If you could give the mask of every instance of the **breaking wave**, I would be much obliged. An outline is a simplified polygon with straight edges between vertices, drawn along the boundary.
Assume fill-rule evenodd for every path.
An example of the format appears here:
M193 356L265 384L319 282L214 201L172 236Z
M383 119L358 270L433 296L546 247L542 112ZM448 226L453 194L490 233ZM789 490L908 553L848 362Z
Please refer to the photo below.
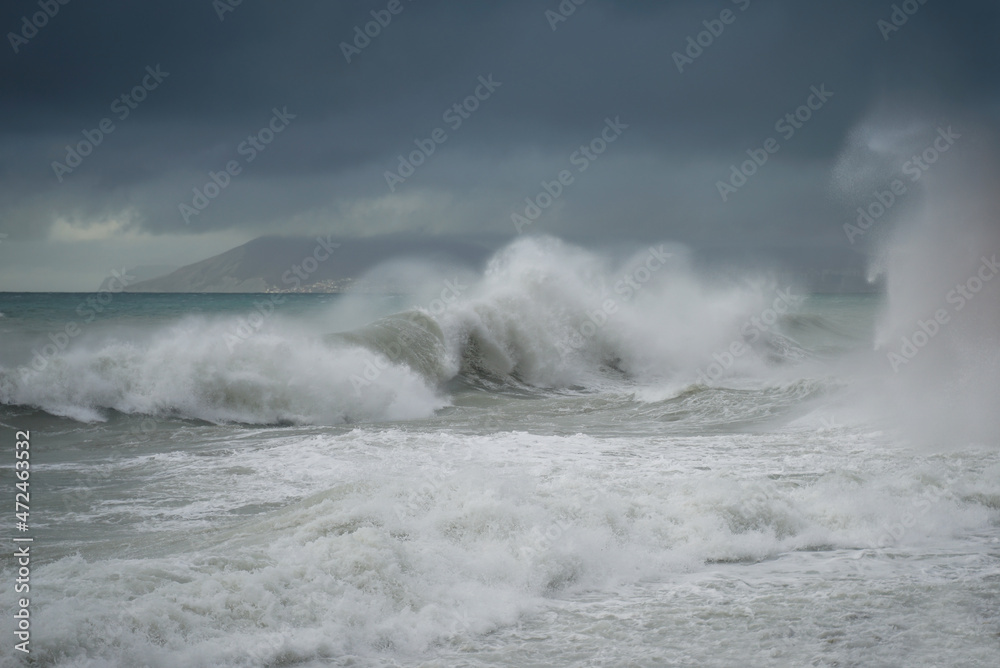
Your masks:
M720 286L699 279L689 266L682 249L660 245L620 258L605 257L549 238L525 238L498 252L477 279L414 278L418 306L372 319L367 325L333 334L283 315L279 310L248 322L244 317L190 315L158 327L119 336L108 334L83 338L57 357L0 370L0 402L33 407L86 422L106 419L108 412L172 416L216 422L333 424L346 422L418 419L448 405L454 392L469 389L496 391L635 391L667 385L679 391L697 384L764 378L774 367L809 359L809 352L779 331L782 323L793 324L798 297L762 282ZM349 299L334 305L327 322L343 322Z

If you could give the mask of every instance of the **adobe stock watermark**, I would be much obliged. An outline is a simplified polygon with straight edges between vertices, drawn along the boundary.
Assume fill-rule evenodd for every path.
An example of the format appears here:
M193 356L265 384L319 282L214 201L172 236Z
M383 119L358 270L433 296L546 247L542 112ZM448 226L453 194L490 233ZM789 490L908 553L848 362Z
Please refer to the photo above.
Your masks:
M400 0L389 0L385 8L381 10L371 10L370 14L374 19L362 25L355 25L353 32L353 39L350 43L342 41L339 46L348 64L352 63L352 58L361 54L363 50L369 46L372 40L378 37L384 29L388 27L392 21L394 16L401 14L405 8Z
M65 174L71 173L82 164L84 158L88 156L104 141L105 137L117 129L111 117L104 117L93 130L82 130L83 139L74 145L65 145L66 153L65 164L53 160L51 167L58 181L62 183ZM117 116L119 121L124 121L147 97L153 91L169 76L169 72L162 72L158 63L155 68L151 66L145 67L146 74L139 83L127 92L114 99L110 105L110 111Z
M246 341L258 333L268 319L274 314L276 306L285 302L286 298L283 293L271 293L265 300L253 302L253 309L238 321L232 332L226 334L224 338L228 349L231 353L241 343ZM332 234L325 239L317 236L315 248L299 264L295 264L282 274L282 282L297 289L317 271L320 265L331 257L340 244L331 241Z
M707 48L711 47L720 36L725 32L726 26L731 25L735 22L738 15L732 10L727 8L721 11L717 19L704 20L702 24L706 29L693 36L688 36L684 53L676 51L672 54L672 58L680 73L683 74L685 66L693 64L695 60L701 56ZM740 11L746 11L751 4L751 0L731 0L732 3L739 6Z
M926 4L928 0L906 0L900 4L893 4L891 7L892 11L890 15L889 20L881 19L877 21L876 25L883 37L884 41L889 41L890 37L893 33L898 32L909 20L914 15L918 12L922 5Z
M354 374L349 379L354 389L356 396L361 397L362 388L369 386L380 377L383 371L400 360L403 352L402 346L396 341L392 341L386 348L385 353L377 353L374 360L366 360L362 375ZM445 280L439 297L430 301L424 309L434 316L440 316L454 306L469 286L461 283L460 279L456 276L453 280ZM414 305L414 309L420 309Z
M61 495L63 508L68 512L79 510L79 505L94 497L94 487L115 477L118 473L113 466L120 463L127 463L127 456L117 451L110 454L110 461L98 472L89 472L81 479L77 478L79 489L63 491ZM135 448L151 440L152 436L156 431L156 421L150 417L144 417L139 423L132 425L126 433L129 438L128 447Z
M620 310L620 302L628 302L642 290L656 272L666 265L672 254L665 252L663 244L658 247L649 247L644 261L617 281L613 287L615 294L621 297L608 298L603 301L599 309L587 310L587 319L578 327L573 326L566 342L560 340L556 342L556 349L560 356L564 357L572 352L581 350L589 339L593 338L610 320Z
M427 471L420 479L421 484L417 488L409 487L409 493L405 505L401 502L394 504L394 513L399 520L404 521L408 519L407 513L415 513L421 511L420 497L428 497L438 493L443 489L446 482L451 479L458 473L458 469L454 466L454 462L462 461L467 462L471 461L473 457L472 446L467 444L463 446L465 453L460 459L458 451L450 453L445 457L421 467L422 471ZM455 449L455 445L442 444L436 453L444 456L446 448ZM437 464L440 460L442 465Z
M739 495L749 497L742 500L737 507L731 509L729 513L740 516L743 521L752 521L757 518L771 516L775 505L780 503L788 497L788 493L777 486L773 480L765 478L748 480L740 485ZM661 457L661 461L667 461L667 458Z
M711 355L714 361L704 369L699 369L697 379L699 384L706 386L722 377L724 373L735 365L736 361L752 349L751 347L765 332L770 331L783 315L798 307L804 298L793 294L787 287L784 291L778 290L772 305L759 314L748 319L739 329L740 339L733 340L728 349Z
M561 0L557 7L557 11L549 10L544 11L544 15L552 31L555 32L560 24L568 20L576 11L578 7L586 3L587 0Z
M525 199L526 206L522 214L514 212L510 217L517 233L523 232L525 227L532 225L564 192L565 188L574 184L575 178L569 168L559 171L554 180L549 182L543 180L541 184L542 190L536 195ZM605 125L597 137L580 147L569 156L568 162L576 168L578 173L583 173L630 127L620 121L620 116L616 116L613 121L610 117L605 119Z
M445 143L450 137L443 128L439 127L433 130L427 139L415 139L416 150L410 152L407 156L398 155L399 163L396 171L384 171L384 177L391 192L395 192L397 186L404 183L434 154L438 146ZM442 119L453 132L458 131L474 112L495 93L496 89L502 86L502 82L494 81L492 73L485 77L479 76L477 85L472 94L447 108L442 115Z
M938 308L927 321L919 319L912 335L902 337L899 352L891 351L887 355L888 361L894 372L898 373L902 367L909 364L940 332L943 328L951 322L952 315L947 308ZM1000 265L995 254L989 259L983 256L977 272L964 283L956 285L945 297L947 304L952 305L954 313L960 313L1000 272Z
M268 294L266 299L253 302L253 309L240 318L231 332L227 332L224 337L229 352L233 352L238 345L250 339L261 330L264 324L275 312L275 306L284 303L286 298L282 293Z
M904 196L910 191L901 179L894 179L887 190L875 192L875 200L867 205L857 209L858 217L854 225L848 223L843 226L849 242L853 245L857 237L862 236ZM910 177L911 182L916 183L955 143L961 136L949 126L946 130L938 127L938 135L930 146L903 164L901 168L902 173Z
M48 333L49 343L44 344L40 349L32 349L33 356L29 366L21 366L16 370L23 382L34 373L43 371L52 361L66 350L72 341L83 332L83 326L91 323L110 306L116 294L120 293L137 278L128 274L124 266L121 271L114 270L99 291L88 296L79 303L75 311L82 321L71 320L58 330Z
M37 6L42 10L34 13L30 16L24 15L21 20L20 30L16 33L12 31L7 33L7 37L14 53L18 54L21 47L25 45L38 34L39 30L45 27L60 11L60 7L69 4L70 0L39 0Z
M771 137L763 142L763 147L759 149L749 149L745 152L751 158L738 165L733 164L728 182L717 181L716 186L723 202L728 201L729 197L747 184L748 180L768 161L771 155L778 153L781 146L775 138ZM813 116L814 112L819 111L834 94L826 89L825 84L821 84L818 89L815 85L810 88L811 93L803 105L779 118L774 127L786 142L791 140L795 135Z
M298 290L318 268L320 263L325 262L342 244L331 242L332 234L328 234L326 238L317 237L317 246L313 249L313 253L302 261L301 266L295 265L283 273L281 279L284 284L290 286L292 290Z
M242 162L238 159L230 159L220 172L208 171L209 180L201 188L197 187L193 188L193 197L190 204L183 202L179 204L179 211L185 223L190 224L192 216L197 216L231 184L233 178L241 174L244 166L250 163L274 141L275 137L286 129L296 115L289 113L286 106L279 111L277 107L272 109L272 117L266 125L240 143L237 148L237 154L244 157Z
M539 525L534 525L528 535L527 544L519 547L518 553L522 558L531 559L541 555L552 549L558 541L565 538L572 526L571 522L567 519L556 519L543 530ZM569 509L569 516L580 515L586 507L592 507L604 496L596 491L591 491L582 498L574 502Z
M930 489L911 499L910 508L904 512L897 522L882 524L883 532L876 542L875 547L883 549L897 543L904 537L908 530L916 526L917 522L928 513L931 508L939 503L944 499L959 501L958 497L949 489L956 483L956 478L949 476L941 487L936 489Z
M243 0L212 0L212 6L221 22L224 22L226 14L233 12L243 3Z

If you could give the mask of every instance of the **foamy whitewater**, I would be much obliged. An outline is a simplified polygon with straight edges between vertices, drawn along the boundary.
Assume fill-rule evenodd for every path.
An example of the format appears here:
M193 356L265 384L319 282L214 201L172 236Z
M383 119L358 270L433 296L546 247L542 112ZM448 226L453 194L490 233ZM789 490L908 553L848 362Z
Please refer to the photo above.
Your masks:
M887 255L888 296L826 296L756 277L712 281L690 266L684 248L658 244L619 255L590 252L550 238L527 238L500 251L482 272L406 262L376 270L409 280L405 295L210 295L118 295L92 317L83 295L0 294L0 421L8 445L15 430L31 430L33 552L31 586L33 665L66 667L353 666L855 666L991 666L1000 655L1000 433L997 414L999 278L896 371L888 358L944 298L920 283L908 294L906 273L921 271ZM949 280L990 250L992 227L974 251L950 266ZM17 566L8 549L1 577L13 583ZM0 588L3 610L16 607L12 585ZM3 615L7 648L13 646L13 617ZM81 327L77 336L60 338L70 320ZM22 662L5 648L3 667ZM919 234L899 247L920 249ZM1 468L13 472L12 447Z

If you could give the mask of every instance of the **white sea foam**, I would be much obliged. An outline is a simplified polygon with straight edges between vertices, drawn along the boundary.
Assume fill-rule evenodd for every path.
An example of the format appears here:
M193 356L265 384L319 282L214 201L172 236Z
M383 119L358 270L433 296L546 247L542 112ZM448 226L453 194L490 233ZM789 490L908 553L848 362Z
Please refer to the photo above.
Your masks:
M543 388L635 386L666 382L680 388L697 381L700 372L718 365L717 379L763 372L774 359L788 359L795 346L751 320L765 312L778 291L758 285L714 286L698 278L686 264L681 248L658 245L617 261L548 238L519 240L496 255L480 279L462 278L446 304L440 297L442 282L407 265L383 267L384 272L410 275L418 308L333 337L276 313L247 336L234 336L244 319L231 317L189 317L164 329L87 336L41 366L37 359L0 372L0 398L4 403L38 406L54 414L87 421L104 419L107 411L251 423L328 423L423 418L447 403L440 385L456 376ZM356 299L335 307L321 323L357 321ZM732 356L733 346L744 346L742 355Z
M368 350L331 348L316 337L278 326L229 346L237 321L190 318L162 331L153 332L137 340L82 342L53 360L42 370L29 372L25 378L10 370L4 402L39 406L52 413L84 420L104 420L104 409L163 416L173 415L216 422L272 423L285 422L310 422L331 423L354 420L405 419L424 416L447 403L426 381L408 368L390 364L360 393L350 379L364 376L366 365L377 357Z
M876 436L849 427L829 430L676 439L540 436L523 432L475 436L373 429L298 438L253 437L254 444L209 456L180 452L163 459L119 462L144 492L122 508L112 497L94 497L87 521L98 526L126 523L134 529L128 545L98 546L38 567L35 655L55 665L237 666L356 661L362 665L410 663L444 652L475 649L481 666L506 662L490 655L491 634L561 625L561 614L587 615L585 601L642 600L642 614L669 619L684 591L702 606L719 596L711 577L727 578L731 563L745 564L739 576L773 588L785 566L795 601L776 591L752 602L754 614L802 626L841 628L838 621L813 616L828 600L830 581L803 579L796 561L813 554L810 570L841 581L880 581L879 563L888 557L903 563L946 546L955 535L992 531L1000 468L995 452L902 460ZM916 611L902 604L907 591L866 592L856 592L866 606L895 606L902 624L914 624ZM721 622L717 629L701 628L699 634L725 644L730 636L765 640L770 629L733 627ZM552 656L565 656L579 642L596 652L600 644L568 630L548 640ZM968 586L987 596L991 585L967 546ZM790 660L806 641L813 652L825 651L821 639L810 637L774 647ZM240 508L256 499L282 500L276 509L241 519ZM639 633L627 616L603 621L613 633ZM959 621L961 605L942 604L942 625ZM739 609L757 596L748 588L731 601ZM205 525L207 506L217 515ZM794 620L782 611L791 604Z
M821 300L781 319L728 365L718 362L774 302L771 287L706 283L682 261L660 268L627 297L615 285L645 264L648 250L627 258L602 257L549 239L525 239L501 251L478 280L460 277L461 295L445 308L436 304L444 277L410 267L417 308L389 317L345 299L307 322L278 312L247 338L231 341L238 318L187 317L160 328L86 334L44 370L24 376L8 369L0 380L3 401L103 424L61 425L46 433L48 497L44 520L59 537L33 567L33 654L42 665L87 666L557 665L561 664L734 665L752 649L764 665L976 665L996 649L987 629L996 619L1000 449L957 428L941 453L913 453L897 436L912 411L885 412L885 396L922 397L894 387L892 370L870 362L872 306L854 304L841 315ZM618 305L602 325L582 330L608 298ZM905 296L890 303L882 322L909 317ZM156 416L148 440L136 439L138 416ZM697 376L714 362L726 367L707 387ZM10 588L0 590L0 606L14 608Z

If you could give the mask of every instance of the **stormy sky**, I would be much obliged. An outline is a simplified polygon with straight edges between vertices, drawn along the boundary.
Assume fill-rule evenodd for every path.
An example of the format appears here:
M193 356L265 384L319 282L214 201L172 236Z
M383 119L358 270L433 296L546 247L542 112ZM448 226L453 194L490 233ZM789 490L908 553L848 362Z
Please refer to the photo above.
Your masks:
M370 236L400 233L498 239L519 233L512 216L533 214L525 199L558 193L521 233L547 233L583 243L678 241L699 249L847 254L865 251L865 243L850 244L842 226L900 171L903 155L879 153L879 144L901 136L918 151L934 143L937 128L953 125L987 139L1000 114L1000 5L993 0L841 0L602 1L516 0L477 2L422 0L320 1L190 0L171 2L8 0L0 11L4 34L0 67L0 290L88 290L120 266L191 263L264 234ZM731 170L763 152L767 158L736 188ZM400 168L417 150L418 167ZM798 120L775 125L804 106Z

